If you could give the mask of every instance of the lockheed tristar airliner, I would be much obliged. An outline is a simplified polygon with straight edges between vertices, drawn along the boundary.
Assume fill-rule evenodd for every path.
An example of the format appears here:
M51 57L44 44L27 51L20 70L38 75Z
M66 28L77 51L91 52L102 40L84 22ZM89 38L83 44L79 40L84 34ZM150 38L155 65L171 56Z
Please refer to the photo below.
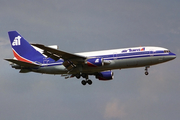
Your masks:
M94 75L98 79L104 81L113 80L113 72L110 70L119 69L131 68L140 67L145 67L145 75L148 75L148 69L150 66L169 61L175 59L176 55L165 48L148 46L128 48L97 51L77 53L71 53L59 50L58 49L57 45L53 46L47 46L40 44L29 44L18 32L14 31L8 32L12 49L14 55L14 59L4 59L9 61L12 68L19 69L21 73L33 72L47 74L60 74L66 78L72 77L81 78L81 77L85 79L80 82L84 85L89 84L90 86L93 82L89 79L89 75Z

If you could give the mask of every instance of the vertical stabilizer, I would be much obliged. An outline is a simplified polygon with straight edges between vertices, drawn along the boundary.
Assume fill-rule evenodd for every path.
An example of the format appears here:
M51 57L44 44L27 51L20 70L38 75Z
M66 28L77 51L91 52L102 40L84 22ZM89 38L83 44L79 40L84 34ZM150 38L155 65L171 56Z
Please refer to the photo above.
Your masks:
M44 57L44 56L33 48L20 34L16 31L10 31L8 32L12 48L14 56L16 59L21 61L31 63L38 62L42 63L42 61Z

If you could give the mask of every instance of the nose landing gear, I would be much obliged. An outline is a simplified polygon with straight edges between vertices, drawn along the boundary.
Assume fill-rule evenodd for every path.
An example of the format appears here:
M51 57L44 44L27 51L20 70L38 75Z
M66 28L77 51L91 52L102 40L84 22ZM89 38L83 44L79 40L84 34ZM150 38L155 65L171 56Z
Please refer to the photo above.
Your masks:
M150 69L150 66L146 66L145 69L145 75L148 75L149 74L148 69L149 67Z

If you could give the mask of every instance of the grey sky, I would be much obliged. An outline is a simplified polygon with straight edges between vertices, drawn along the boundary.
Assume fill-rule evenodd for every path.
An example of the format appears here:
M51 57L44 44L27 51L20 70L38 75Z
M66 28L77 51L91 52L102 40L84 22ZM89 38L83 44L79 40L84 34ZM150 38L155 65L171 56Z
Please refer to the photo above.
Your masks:
M68 0L64 1L60 0L42 1L33 0L33 1L14 0L12 1L2 0L0 6L0 63L1 67L0 72L0 119L3 120L50 120L54 119L69 120L98 120L138 120L142 119L147 120L167 120L171 119L175 120L180 118L180 79L179 75L180 67L179 59L180 51L180 1L178 0L135 0L93 0L89 1L85 0ZM79 83L82 81L75 78L66 80L62 77L58 75L44 75L33 73L21 74L16 70L11 68L7 62L2 59L7 58L13 57L7 33L9 30L16 30L31 43L41 43L47 45L52 45L57 44L59 49L74 53L76 52L107 49L128 47L148 45L149 46L158 46L167 48L178 55L175 60L155 66L152 66L149 70L150 74L147 76L144 75L144 68L127 69L114 71L115 75L114 80L106 82L98 81L92 76L93 86L83 86Z

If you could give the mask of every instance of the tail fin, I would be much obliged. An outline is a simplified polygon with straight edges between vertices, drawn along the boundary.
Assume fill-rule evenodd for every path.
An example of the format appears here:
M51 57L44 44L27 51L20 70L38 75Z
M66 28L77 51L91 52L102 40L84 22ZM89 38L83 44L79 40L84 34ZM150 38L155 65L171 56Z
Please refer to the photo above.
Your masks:
M44 57L44 56L33 48L19 33L15 31L10 31L8 32L12 48L14 56L16 59L21 61L31 63L38 62L42 63L42 61Z

